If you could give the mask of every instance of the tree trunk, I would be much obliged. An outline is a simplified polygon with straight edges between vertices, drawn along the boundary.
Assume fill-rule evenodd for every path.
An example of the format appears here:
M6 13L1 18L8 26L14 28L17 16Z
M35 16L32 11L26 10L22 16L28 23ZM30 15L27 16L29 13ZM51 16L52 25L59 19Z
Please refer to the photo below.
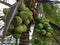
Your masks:
M29 30L30 27L27 28L29 29L25 32L21 34L23 35L20 37L20 44L18 45L29 45L29 32L30 28Z

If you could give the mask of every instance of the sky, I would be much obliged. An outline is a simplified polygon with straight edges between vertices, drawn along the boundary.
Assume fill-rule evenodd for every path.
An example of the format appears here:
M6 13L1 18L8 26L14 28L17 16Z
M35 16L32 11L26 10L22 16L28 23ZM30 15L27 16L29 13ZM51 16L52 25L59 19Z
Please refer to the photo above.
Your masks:
M8 8L9 7L5 5L0 3L0 10L4 10L2 9L6 7ZM13 4L17 1L13 0L10 0L8 2L11 4Z

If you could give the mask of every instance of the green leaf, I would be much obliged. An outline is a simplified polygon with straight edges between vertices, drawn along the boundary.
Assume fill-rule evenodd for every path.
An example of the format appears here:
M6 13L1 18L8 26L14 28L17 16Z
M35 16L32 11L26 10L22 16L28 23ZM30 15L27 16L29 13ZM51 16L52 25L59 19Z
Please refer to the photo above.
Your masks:
M47 18L52 22L54 23L55 21L55 16L56 14L51 5L51 3L45 3L41 4L43 5L43 10L46 17Z

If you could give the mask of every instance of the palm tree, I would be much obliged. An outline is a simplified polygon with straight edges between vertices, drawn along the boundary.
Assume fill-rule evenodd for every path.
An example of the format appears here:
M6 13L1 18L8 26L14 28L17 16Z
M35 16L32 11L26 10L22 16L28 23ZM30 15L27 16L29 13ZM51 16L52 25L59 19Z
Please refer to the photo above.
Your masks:
M30 26L31 26L31 24L28 26L28 30L26 32L22 33L22 36L20 37L20 44L19 45L29 45L29 32L30 32ZM28 8L32 11L34 16L33 16L35 18L38 14L37 11L34 8L35 7L35 4L36 2L34 2L35 0L32 0L32 3L30 5L28 5L29 2L28 2L28 0L24 0L24 2ZM8 0L3 0L4 2L7 2ZM16 0L19 1L19 0ZM36 1L38 1L36 0Z

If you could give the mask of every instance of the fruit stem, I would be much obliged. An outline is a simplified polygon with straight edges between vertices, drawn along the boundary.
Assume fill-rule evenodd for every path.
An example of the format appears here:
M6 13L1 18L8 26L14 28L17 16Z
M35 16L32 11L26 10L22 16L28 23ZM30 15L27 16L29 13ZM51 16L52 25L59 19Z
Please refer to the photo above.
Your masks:
M18 45L18 39L16 39L16 41L15 45Z

